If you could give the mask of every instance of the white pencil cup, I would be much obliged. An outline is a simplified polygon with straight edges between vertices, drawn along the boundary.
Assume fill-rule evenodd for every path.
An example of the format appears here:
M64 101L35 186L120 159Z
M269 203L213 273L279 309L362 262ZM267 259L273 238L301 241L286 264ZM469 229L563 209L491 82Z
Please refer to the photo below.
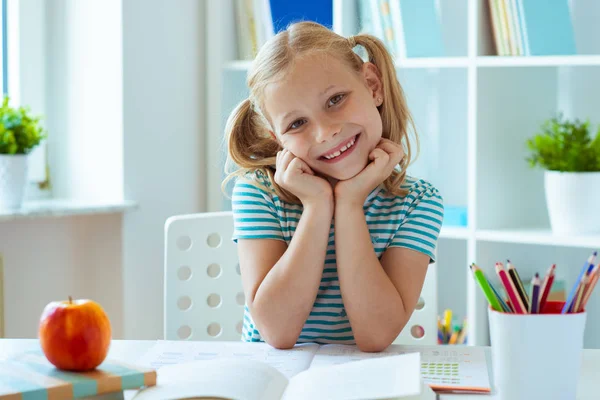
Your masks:
M498 312L488 308L494 383L500 399L507 400L533 399L556 400L575 400L582 359L583 340L586 321L586 312L567 314L559 314L564 302L548 302L542 314L515 314Z

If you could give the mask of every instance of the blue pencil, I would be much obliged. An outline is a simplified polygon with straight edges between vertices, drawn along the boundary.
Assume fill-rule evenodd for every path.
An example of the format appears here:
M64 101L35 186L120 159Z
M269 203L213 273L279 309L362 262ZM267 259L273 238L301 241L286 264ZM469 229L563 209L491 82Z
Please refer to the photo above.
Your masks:
M512 311L505 302L496 290L489 280L488 279L488 283L490 287L498 299L504 311L508 313L512 313Z
M584 265L566 301L560 313L567 313L571 306L574 300L581 281L583 277L587 272L590 267L594 262L596 256L598 256L596 250L588 259Z

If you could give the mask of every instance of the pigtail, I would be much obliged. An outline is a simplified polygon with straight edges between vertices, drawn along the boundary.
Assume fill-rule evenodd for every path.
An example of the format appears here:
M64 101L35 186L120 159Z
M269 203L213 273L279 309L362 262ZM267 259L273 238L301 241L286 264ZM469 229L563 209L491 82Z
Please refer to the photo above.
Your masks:
M267 192L273 191L280 197L289 202L300 203L296 197L276 184L274 178L276 162L276 154L281 148L278 142L272 138L266 127L267 122L255 109L250 99L246 99L239 104L229 116L226 126L226 134L229 157L226 162L225 169L227 176L222 184L222 190L227 193L226 186L234 177L243 178L246 173L260 173L269 182L269 186L254 182Z
M279 146L277 142L270 137L268 131L265 129L260 116L255 110L250 99L245 99L234 109L227 120L225 132L229 157L227 159L225 166L226 178L222 184L222 190L226 192L226 186L232 178L243 176L246 171L259 169L263 170L270 169L274 169L277 151L279 150Z
M374 64L380 72L383 88L383 103L379 108L382 119L383 131L383 137L403 145L405 149L405 156L399 165L399 171L394 172L384 183L387 190L393 193L406 194L406 191L398 191L406 176L406 170L412 159L411 147L409 137L409 126L412 130L417 150L419 145L414 122L408 108L403 90L397 79L396 70L393 59L383 43L374 36L365 34L349 37L348 41L351 47L358 45L362 46L367 52L368 61Z

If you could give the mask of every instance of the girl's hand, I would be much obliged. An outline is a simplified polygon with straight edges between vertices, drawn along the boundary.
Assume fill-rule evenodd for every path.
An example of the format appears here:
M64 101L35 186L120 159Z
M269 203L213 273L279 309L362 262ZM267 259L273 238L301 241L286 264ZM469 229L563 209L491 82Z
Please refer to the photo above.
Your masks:
M369 193L391 175L394 169L400 162L404 156L404 151L401 145L386 139L381 139L377 146L369 155L370 163L356 176L348 180L338 182L335 187L335 195L336 205L340 203L363 206L365 200Z
M326 180L315 175L309 166L301 159L296 156L286 149L277 152L276 165L276 171L274 177L276 183L281 187L298 197L304 206L326 201L333 203L333 195L331 185Z

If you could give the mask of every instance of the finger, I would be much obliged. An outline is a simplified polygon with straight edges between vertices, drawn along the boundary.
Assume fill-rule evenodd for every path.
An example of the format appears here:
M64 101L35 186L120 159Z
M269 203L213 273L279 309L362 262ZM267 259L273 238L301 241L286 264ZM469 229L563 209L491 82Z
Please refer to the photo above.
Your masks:
M289 171L293 171L295 170L300 171L307 174L314 175L314 173L308 165L301 159L297 157L290 163L290 164L288 168Z
M397 165L401 161L405 154L403 149L401 145L390 141L382 142L378 147L388 153L390 157L390 163Z
M285 150L281 158L280 163L280 169L284 172L287 170L290 163L295 157L290 151L286 150Z
M404 153L404 151L401 145L386 139L387 140L384 140L380 141L377 147L382 149L386 151L386 152L390 154L395 153Z
M369 159L374 162L380 162L385 159L386 163L389 156L387 152L386 153L383 149L376 147L369 155Z

